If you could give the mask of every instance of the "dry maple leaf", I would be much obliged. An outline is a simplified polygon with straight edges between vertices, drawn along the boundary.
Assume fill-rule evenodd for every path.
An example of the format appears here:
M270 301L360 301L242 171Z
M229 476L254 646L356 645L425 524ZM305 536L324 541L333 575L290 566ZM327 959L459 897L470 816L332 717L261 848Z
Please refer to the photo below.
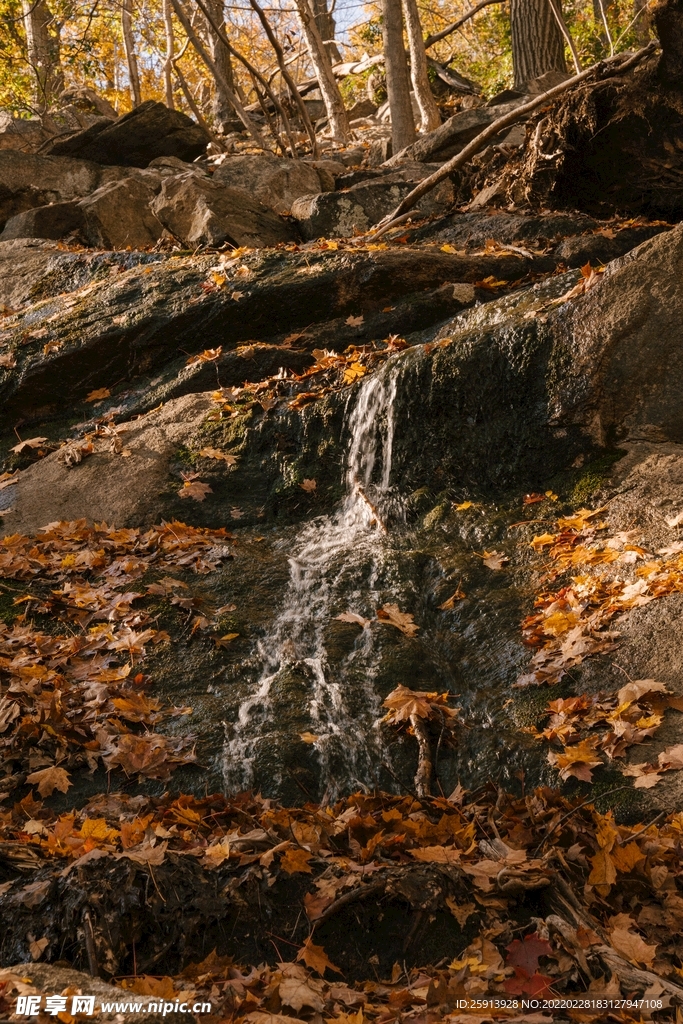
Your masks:
M639 934L632 930L637 924L628 914L621 913L610 918L610 938L613 946L632 963L643 963L648 967L652 966L657 945L648 945Z
M506 947L508 952L507 963L514 967L523 968L530 977L538 970L540 956L553 956L554 952L550 944L536 933L526 935L522 941L516 939Z
M461 851L453 847L435 846L428 846L417 849L413 849L409 851L411 855L415 859L422 862L429 863L455 865L459 863L461 856Z
M364 322L364 315L355 316L351 315L345 321L346 325L354 327L361 326Z
M314 945L309 935L302 947L297 954L296 961L302 961L310 968L322 976L324 975L326 969L342 974L341 970L329 960L322 946Z
M371 624L372 620L364 618L363 616L353 612L345 612L335 616L335 619L343 622L356 624L364 628Z
M177 493L182 498L191 498L200 502L204 501L208 493L212 493L212 488L207 484L197 480L185 480L182 487Z
M33 784L37 784L39 794L44 797L51 796L55 789L65 794L72 784L69 780L69 776L66 770L53 766L32 773L27 776L27 782Z
M483 564L493 570L499 570L509 563L509 558L502 552L493 550L495 551L484 551L482 555Z
M591 737L571 746L565 747L562 753L548 752L548 761L558 769L561 778L565 780L572 776L587 782L592 782L592 768L601 766L603 762L596 754L596 746L598 742L598 737Z
M47 437L35 437L21 442L10 449L10 451L20 454L25 448L37 448L47 441Z
M285 978L279 985L279 995L282 1003L299 1012L306 1006L319 1013L324 1008L324 1002L320 995L312 986L310 981L304 977L293 976Z
M308 744L313 744L319 740L319 736L308 731L299 734L300 739L304 742Z
M286 873L291 874L299 872L306 873L312 873L312 869L307 862L313 857L312 853L302 848L294 847L289 847L280 860L280 866Z
M106 388L100 388L92 391L88 394L85 400L86 402L91 403L99 401L104 399L110 397L111 393L110 389Z
M348 384L352 383L361 378L368 372L366 367L358 361L356 361L349 364L344 371L344 382Z
M317 487L317 483L315 479L311 479L305 478L300 485L303 490L307 492L314 492Z
M451 610L455 607L455 603L463 600L467 597L465 593L459 586L451 596L438 606L440 610Z
M386 724L397 725L410 722L412 716L423 719L429 719L433 718L442 721L449 718L456 719L459 709L451 708L447 705L448 693L414 691L400 684L385 699L382 706L390 710L383 720Z
M222 460L229 466L235 465L238 457L228 453L225 453L217 449L211 448L204 448L199 451L200 456L216 460Z
M414 637L419 630L419 626L413 622L413 614L401 612L397 604L387 603L377 610L377 619L382 623L393 626L409 637Z

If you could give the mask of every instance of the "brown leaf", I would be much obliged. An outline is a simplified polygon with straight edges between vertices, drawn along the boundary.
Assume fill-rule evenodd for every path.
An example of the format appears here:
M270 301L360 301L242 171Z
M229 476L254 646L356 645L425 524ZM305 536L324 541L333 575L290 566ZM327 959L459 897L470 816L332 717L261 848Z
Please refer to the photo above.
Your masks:
M69 780L69 776L66 770L54 766L31 773L27 777L27 782L38 785L38 792L42 797L51 796L55 789L65 794L72 784Z
M309 492L314 492L317 487L317 483L315 479L311 479L305 478L300 485L303 490Z
M435 863L452 865L459 863L461 856L461 851L453 847L435 846L430 846L417 849L413 849L409 851L416 860L427 863Z
M343 622L356 624L364 628L371 624L369 623L373 620L367 619L356 613L352 612L345 612L335 616L335 619Z
M633 963L643 963L648 967L652 966L657 945L648 945L633 929L636 923L628 914L621 913L610 918L610 936L611 942L615 949Z
M377 619L381 622L393 626L401 631L405 635L409 637L414 637L419 630L419 626L413 622L413 614L401 612L397 604L387 603L381 608L377 610Z
M235 465L238 457L228 453L226 453L214 448L204 448L199 451L200 456L216 460L224 461L229 466Z
M346 325L354 327L362 325L364 321L364 315L355 316L351 315L345 321Z
M295 961L303 961L307 966L323 976L326 969L342 974L341 970L330 961L325 952L323 947L314 945L309 935L297 956Z
M88 394L85 400L86 402L91 403L110 397L111 393L110 389L106 388L100 388L92 391Z
M320 995L305 978L291 976L286 978L279 984L279 995L283 1004L289 1006L297 1012L301 1011L303 1007L309 1007L313 1010L319 1012L323 1009L324 1003Z
M463 600L467 597L465 593L459 586L451 596L438 606L440 610L451 610L455 607L455 603Z
M306 873L312 873L312 869L309 865L309 860L313 857L312 853L302 848L294 847L289 847L280 861L280 866L286 873L291 874L299 872Z
M29 950L33 961L38 961L49 944L49 940L46 936L37 940L30 941L29 946Z
M500 570L509 563L509 558L502 552L493 550L495 551L484 551L482 556L483 564L493 570Z
M182 498L191 498L197 501L201 502L205 500L207 494L212 493L212 488L207 484L197 480L186 480L181 488L177 493Z
M27 448L37 448L47 441L47 437L36 437L20 442L9 450L15 453L21 453Z

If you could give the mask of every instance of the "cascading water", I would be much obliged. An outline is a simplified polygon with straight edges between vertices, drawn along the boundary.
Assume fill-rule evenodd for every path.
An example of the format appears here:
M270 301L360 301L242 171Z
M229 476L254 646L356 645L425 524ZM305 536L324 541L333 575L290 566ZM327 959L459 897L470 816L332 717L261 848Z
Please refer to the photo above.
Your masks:
M284 604L269 634L258 645L262 671L254 692L240 704L236 722L227 731L223 762L226 789L235 792L261 782L256 762L265 762L271 774L268 788L277 787L282 768L273 753L294 704L298 723L306 722L307 739L314 745L319 778L332 796L346 785L374 781L382 758L381 739L376 725L381 703L373 685L378 660L370 629L361 630L352 651L332 666L328 653L325 635L335 615L350 608L376 609L381 584L386 589L388 566L381 510L389 495L394 427L394 408L398 365L391 363L361 385L345 420L349 439L346 467L346 495L338 513L308 522L296 537Z

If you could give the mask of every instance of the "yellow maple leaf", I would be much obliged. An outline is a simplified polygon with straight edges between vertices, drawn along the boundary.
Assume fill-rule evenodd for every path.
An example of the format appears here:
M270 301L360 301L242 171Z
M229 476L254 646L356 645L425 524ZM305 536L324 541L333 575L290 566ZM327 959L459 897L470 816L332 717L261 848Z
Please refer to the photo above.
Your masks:
M313 857L312 853L302 848L295 848L289 847L280 860L280 866L286 873L291 874L299 872L306 873L312 873L312 869L309 865L309 860Z

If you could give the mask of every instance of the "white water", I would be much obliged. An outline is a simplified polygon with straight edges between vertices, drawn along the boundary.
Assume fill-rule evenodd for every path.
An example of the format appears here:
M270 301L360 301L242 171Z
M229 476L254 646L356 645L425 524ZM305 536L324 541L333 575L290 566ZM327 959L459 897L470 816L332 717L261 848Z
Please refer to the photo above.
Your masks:
M349 441L345 475L347 493L338 513L308 522L297 536L290 559L290 577L283 605L270 633L258 644L262 671L254 692L240 705L236 721L224 749L224 775L227 792L236 792L263 782L258 777L258 760L272 756L292 699L286 688L277 687L283 671L294 666L304 683L303 705L296 712L308 720L305 730L318 737L314 744L319 774L331 797L345 786L371 781L382 758L380 733L375 727L381 705L373 684L378 665L370 629L358 629L358 638L351 653L332 669L329 662L324 637L335 615L348 610L373 612L379 605L378 577L383 566L384 529L375 508L389 492L394 430L394 401L396 390L396 367L391 365L361 384L346 423ZM281 781L270 777L269 786Z

